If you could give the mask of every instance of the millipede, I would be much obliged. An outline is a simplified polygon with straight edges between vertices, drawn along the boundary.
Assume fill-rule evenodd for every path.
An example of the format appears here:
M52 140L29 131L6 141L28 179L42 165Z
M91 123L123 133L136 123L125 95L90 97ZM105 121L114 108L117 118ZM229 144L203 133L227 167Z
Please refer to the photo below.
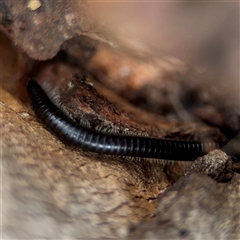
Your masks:
M151 137L109 133L93 130L76 122L68 116L53 103L38 83L34 80L30 80L28 83L27 88L33 110L39 120L47 129L64 143L70 146L88 151L105 154L148 158L183 161L192 161L199 157L204 155L210 151L219 147L218 143L211 141L185 141Z

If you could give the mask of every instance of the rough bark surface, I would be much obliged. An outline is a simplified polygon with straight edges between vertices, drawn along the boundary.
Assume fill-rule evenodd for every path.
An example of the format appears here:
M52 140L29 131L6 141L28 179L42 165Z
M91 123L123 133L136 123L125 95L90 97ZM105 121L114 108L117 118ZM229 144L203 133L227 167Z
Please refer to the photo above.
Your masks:
M156 196L168 186L169 182L163 172L163 166L146 161L134 160L125 165L120 163L127 161L123 159L113 159L94 154L77 151L67 148L47 131L38 123L33 115L29 114L28 109L7 93L2 90L1 95L1 153L2 165L3 223L3 238L73 238L96 237L125 237L129 224L144 218L150 218L155 214L156 206Z
M10 1L5 1L11 16L12 25L14 32L14 39L24 50L30 57L39 60L46 60L55 56L60 49L63 42L75 36L83 34L88 29L87 25L89 24L86 11L86 1L66 1L62 0L58 1L49 1L45 0L37 1L31 1L22 0L18 1L12 0L14 1L8 0Z
M218 183L208 177L197 174L193 174L190 176L182 179L178 182L159 199L156 216L153 220L140 224L136 227L132 228L131 233L128 237L131 239L240 239L240 211L238 203L240 199L240 181L239 174L234 177L229 183Z

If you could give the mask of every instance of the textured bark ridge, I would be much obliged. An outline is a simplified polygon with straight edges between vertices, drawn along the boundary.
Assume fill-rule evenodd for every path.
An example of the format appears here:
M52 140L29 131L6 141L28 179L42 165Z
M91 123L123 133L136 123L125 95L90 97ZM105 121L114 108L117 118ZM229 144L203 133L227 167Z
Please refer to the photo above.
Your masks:
M240 181L239 174L234 177L231 182L225 184L217 183L208 177L197 174L193 174L189 178L185 178L180 181L172 188L164 194L159 201L156 216L153 220L137 225L139 226L131 228L131 233L128 237L132 239L197 239L198 237L208 239L239 239L240 235L240 227L239 223L240 219L240 213L238 204L237 204L240 199Z
M125 236L130 223L136 222L140 219L149 219L156 213L156 197L170 184L163 171L163 165L145 161L134 160L130 161L122 158L114 158L88 153L67 148L47 131L43 127L30 112L8 93L1 91L1 144L3 206L3 238L10 238L18 237L25 238L47 238L108 237Z
M198 159L195 163L190 166L186 172L186 176L181 178L178 182L166 190L164 194L159 198L158 207L155 218L148 222L144 222L132 228L129 237L133 239L195 239L199 237L207 239L239 239L240 235L240 210L237 203L240 199L240 178L239 173L240 167L239 163L235 164L226 154L219 150L216 150L203 157ZM239 169L234 173L233 165L236 165L235 170Z

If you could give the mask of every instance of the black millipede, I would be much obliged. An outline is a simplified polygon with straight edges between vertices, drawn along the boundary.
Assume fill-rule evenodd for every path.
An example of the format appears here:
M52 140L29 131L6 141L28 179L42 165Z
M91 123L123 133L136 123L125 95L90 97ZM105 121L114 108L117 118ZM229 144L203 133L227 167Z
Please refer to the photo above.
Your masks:
M67 145L80 148L87 151L111 155L117 155L150 158L172 160L192 161L201 156L214 149L219 148L217 143L209 141L208 142L186 141L139 136L112 134L93 130L85 126L80 125L68 116L55 105L52 102L44 91L35 80L28 81L27 89L31 102L32 107L37 117L45 126L49 131Z

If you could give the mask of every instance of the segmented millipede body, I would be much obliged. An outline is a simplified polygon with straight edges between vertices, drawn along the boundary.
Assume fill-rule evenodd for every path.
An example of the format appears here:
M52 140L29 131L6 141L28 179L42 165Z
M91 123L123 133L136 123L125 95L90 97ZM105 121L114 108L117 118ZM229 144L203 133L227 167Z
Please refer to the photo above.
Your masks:
M32 107L39 120L44 124L47 129L55 135L63 142L68 145L75 147L78 147L84 150L111 155L117 155L139 157L160 159L173 160L179 160L190 161L194 160L198 157L203 155L213 149L218 148L218 144L213 142L207 142L185 141L137 136L112 134L108 133L95 131L79 124L65 114L55 105L51 101L45 92L35 80L31 80L28 84L27 89L31 102Z

